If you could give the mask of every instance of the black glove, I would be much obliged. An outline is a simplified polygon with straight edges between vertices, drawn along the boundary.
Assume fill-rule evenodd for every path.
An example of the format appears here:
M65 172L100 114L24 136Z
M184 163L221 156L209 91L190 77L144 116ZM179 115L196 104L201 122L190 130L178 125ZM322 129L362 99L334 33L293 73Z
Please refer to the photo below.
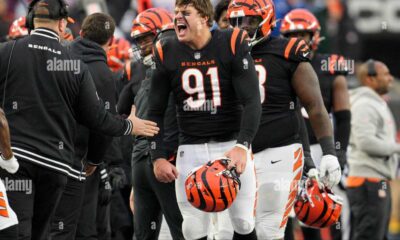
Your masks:
M127 184L127 178L124 170L120 167L114 167L110 169L109 174L111 185L114 190L122 188Z
M347 163L347 152L343 150L337 150L336 153L342 172L343 171L345 166Z
M100 182L98 198L98 204L103 206L109 204L110 200L111 202L112 190L106 168L105 169L104 165L101 165L100 169Z

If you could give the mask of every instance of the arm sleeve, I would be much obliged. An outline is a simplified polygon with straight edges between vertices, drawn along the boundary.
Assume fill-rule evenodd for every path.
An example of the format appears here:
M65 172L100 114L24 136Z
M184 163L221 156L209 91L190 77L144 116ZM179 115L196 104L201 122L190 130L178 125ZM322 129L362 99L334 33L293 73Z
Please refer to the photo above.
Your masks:
M334 131L336 150L339 161L342 168L343 170L343 168L346 163L346 154L349 141L351 125L351 112L348 110L341 110L343 111L334 112L335 123L335 127Z
M309 143L309 138L305 121L301 113L301 109L300 108L297 110L297 114L299 119L299 124L300 130L299 132L302 145L304 154L304 165L303 174L304 174L308 173L309 169L316 168L315 164L311 156L310 144Z
M132 124L130 120L124 120L117 117L106 111L100 101L97 95L95 86L89 72L85 66L83 71L76 103L74 107L76 111L78 119L77 118L78 122L82 124L92 130L101 132L103 134L112 136L116 136L129 135L132 129Z
M247 40L244 40L238 44L238 51L234 57L232 67L233 85L238 98L244 107L243 109L241 127L237 141L238 143L249 147L253 139L257 132L259 126L261 114L261 108L258 77L255 68ZM239 41L244 38L239 37L238 40ZM241 34L245 34L242 31Z
M129 82L122 90L119 98L117 106L118 112L121 115L126 115L128 116L131 112L132 104L133 106L134 102L135 95L133 92L133 82Z
M385 157L389 156L396 152L399 148L396 143L389 143L381 139L376 136L377 128L379 121L379 114L370 106L366 104L360 104L352 108L352 118L351 122L352 128L351 130L354 137L355 144L363 151L370 155Z
M157 52L155 50L155 67L152 72L151 80L151 86L149 96L154 96L149 98L148 117L149 120L155 122L160 129L158 134L153 137L149 138L151 156L152 162L159 158L163 158L167 159L168 157L167 151L165 150L163 138L164 138L164 115L167 108L169 95L171 91L171 85L168 73L161 61Z

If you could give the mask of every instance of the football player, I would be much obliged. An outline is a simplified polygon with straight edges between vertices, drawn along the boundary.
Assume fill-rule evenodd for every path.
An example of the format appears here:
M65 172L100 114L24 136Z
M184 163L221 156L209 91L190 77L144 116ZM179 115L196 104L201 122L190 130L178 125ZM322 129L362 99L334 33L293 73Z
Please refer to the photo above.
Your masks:
M161 224L161 214L164 215L173 239L184 239L181 228L183 220L179 209L175 195L175 187L174 182L164 183L157 181L153 171L153 167L149 163L150 161L148 140L144 137L136 136L134 140L132 163L132 190L131 194L134 208L134 232L137 239L157 239L163 237L159 235L161 226L165 227L165 223ZM136 114L145 118L147 115L149 97L152 97L149 93L150 86L151 66L154 62L152 52L152 44L156 37L160 36L170 35L175 36L175 32L171 26L173 17L167 10L159 8L151 8L142 12L134 19L132 28L131 35L134 40L134 55L140 63L144 65L147 69L145 78L139 80L136 72L132 75L133 79L124 87L118 103L118 109L120 113L129 115L130 105L134 104L137 110ZM174 103L173 98L170 98L165 119L165 143L168 147L168 156L171 161L175 160L175 155L178 145L178 130Z
M321 180L330 186L339 183L341 172L334 147L332 127L319 90L318 79L310 63L310 50L305 41L298 39L275 38L269 35L275 25L275 10L272 0L235 0L230 3L227 15L232 26L248 31L252 47L251 52L259 78L259 89L261 97L262 113L260 126L252 145L255 161L258 186L258 199L256 213L256 230L259 239L283 239L285 227L297 193L297 185L302 175L303 161L303 151L299 134L299 123L300 119L297 113L298 98L307 111L313 129L322 149L323 155L321 162Z
M15 213L9 204L6 191L6 187L1 178L0 181L0 239L9 240L18 239L18 221L17 217ZM0 167L10 173L15 173L18 169L19 165L17 160L13 154L11 149L10 138L10 134L7 120L5 116L4 112L0 107Z
M156 42L154 50L156 65L152 74L149 104L148 118L157 122L164 131L163 117L171 90L176 99L178 124L180 135L176 166L167 161L167 156L164 149L163 132L151 140L151 151L155 174L158 180L164 182L170 182L176 180L176 194L179 207L183 216L182 230L185 239L206 239L210 216L205 212L191 206L187 199L184 186L186 177L190 171L199 166L224 155L230 159L229 168L235 167L240 176L241 188L235 201L228 210L234 230L233 239L256 239L254 220L254 206L256 198L256 182L254 170L254 163L251 158L249 148L258 128L261 111L260 99L257 76L251 56L246 33L238 29L218 30L210 31L213 21L213 9L210 0L176 0L174 24L176 35Z
M308 44L311 49L310 56L312 66L317 74L322 95L325 107L328 113L333 113L334 119L334 131L336 152L342 171L346 162L346 152L349 140L350 132L350 123L351 115L350 110L349 95L347 87L346 75L349 67L343 57L336 55L315 53L321 40L320 32L321 28L319 22L312 13L305 9L296 9L289 12L283 19L280 30L281 34L286 37L293 37L302 39ZM319 168L322 156L321 148L312 130L308 116L306 112L302 110L307 126L312 157ZM303 229L303 233L313 239L322 239L319 235L319 231L314 229ZM314 166L307 166L308 170L316 167Z

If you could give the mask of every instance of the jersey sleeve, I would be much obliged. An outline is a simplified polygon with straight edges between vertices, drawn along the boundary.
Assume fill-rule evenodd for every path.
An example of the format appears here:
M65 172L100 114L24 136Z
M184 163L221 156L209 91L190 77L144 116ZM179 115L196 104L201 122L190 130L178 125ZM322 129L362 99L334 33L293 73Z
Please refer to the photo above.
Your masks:
M132 122L129 120L124 120L117 117L110 113L105 109L98 96L96 90L95 85L89 72L85 64L81 69L84 69L81 78L78 95L74 106L77 117L78 122L84 125L92 130L98 131L106 135L112 136L116 136L129 135L132 129Z
M156 123L160 130L158 134L153 137L149 137L151 157L152 161L153 161L159 158L163 158L167 159L167 152L165 149L163 138L164 138L164 114L167 108L169 95L171 91L171 85L170 80L167 69L164 64L164 54L162 45L159 39L153 47L153 55L155 59L155 63L152 70L150 79L151 83L150 91L149 96L152 96L149 98L148 115L148 119Z
M233 56L232 67L232 80L235 91L238 98L244 107L243 109L241 125L237 142L246 146L247 146L248 148L257 132L261 115L261 110L259 86L258 79L253 60L250 51L249 43L245 32L234 29L231 38L231 48Z
M285 59L290 60L296 62L310 62L311 58L311 51L307 43L303 40L302 40L295 38L290 38L287 42L285 46L284 45L283 55Z

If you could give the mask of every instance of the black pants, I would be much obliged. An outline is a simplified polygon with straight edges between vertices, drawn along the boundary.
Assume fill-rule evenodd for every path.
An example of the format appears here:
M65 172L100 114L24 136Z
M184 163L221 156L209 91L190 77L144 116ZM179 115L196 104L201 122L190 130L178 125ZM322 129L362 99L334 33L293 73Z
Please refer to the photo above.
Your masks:
M112 240L119 240L132 239L134 230L133 221L133 215L130 209L129 200L130 194L132 187L127 185L127 186L120 189L113 190L112 196L110 204L110 209L111 229L112 233L111 234Z
M168 224L173 239L184 239L181 228L183 220L177 203L175 191L175 183L162 183L157 180L154 175L152 166L149 161L148 156L144 156L141 160L134 162L132 167L133 175L134 201L135 210L134 215L134 230L136 238L141 240L158 239L163 213Z
M49 239L54 240L70 240L75 238L76 231L81 210L83 202L85 185L84 181L79 181L72 178L68 178L68 181L62 196L51 224L50 235Z
M90 176L86 178L84 190L84 198L83 202L76 232L76 240L97 240L98 238L96 218L97 218L98 198L100 179L100 170L97 168L94 173Z
M51 218L53 217L67 181L67 176L24 160L20 159L19 163L20 165L19 170L14 174L10 174L4 170L0 170L0 176L3 180L6 178L13 180L24 180L24 183L31 184L32 189L26 189L29 191L7 191L7 194L10 205L17 215L19 221L18 232L18 239L22 240L29 239L41 240L47 238Z
M389 183L384 181L376 182L365 181L361 186L349 188L347 190L347 195L349 200L351 212L351 240L380 240L387 239L387 235L390 216L391 202L391 192Z
M18 239L18 224L9 227L5 229L0 230L0 239L3 240L13 240Z

